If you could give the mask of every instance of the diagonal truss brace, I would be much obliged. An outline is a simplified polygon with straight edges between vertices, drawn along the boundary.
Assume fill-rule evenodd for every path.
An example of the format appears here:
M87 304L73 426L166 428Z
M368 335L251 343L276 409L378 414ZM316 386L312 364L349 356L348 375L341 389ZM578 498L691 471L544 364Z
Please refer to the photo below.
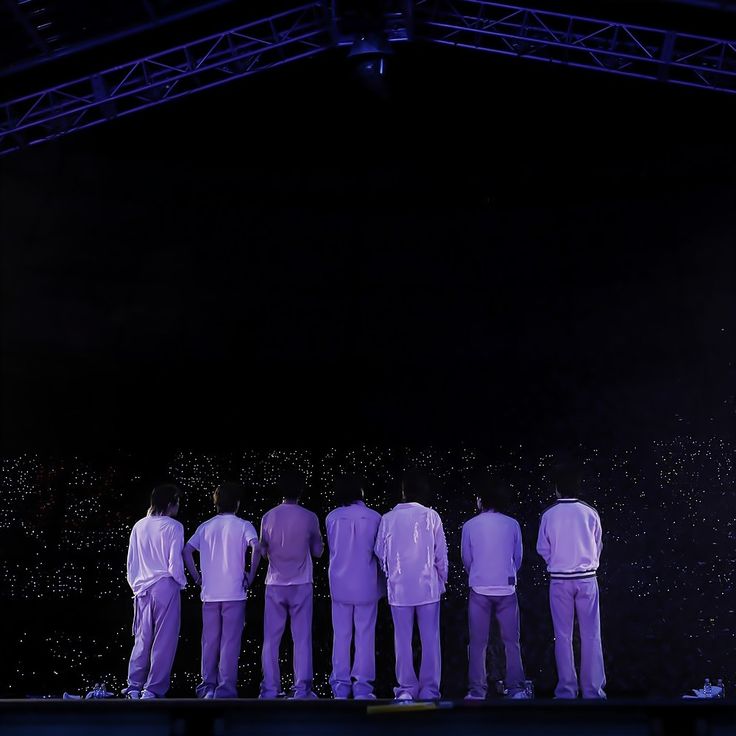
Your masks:
M331 46L322 2L314 2L187 44L119 66L0 105L0 155L119 117L299 59L315 55Z
M421 0L416 5L415 16L417 38L441 44L545 61L629 76L725 92L736 93L736 40L724 40L527 8L480 0Z

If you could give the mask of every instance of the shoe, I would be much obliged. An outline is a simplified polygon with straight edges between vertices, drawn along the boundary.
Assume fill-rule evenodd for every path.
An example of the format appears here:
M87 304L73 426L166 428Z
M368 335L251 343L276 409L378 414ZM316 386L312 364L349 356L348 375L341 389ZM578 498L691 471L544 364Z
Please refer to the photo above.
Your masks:
M156 699L157 697L155 694L149 691L144 689L141 693L140 695L140 699Z
M295 694L287 699L291 700L309 700L318 699L318 695L313 691L309 691L305 693Z
M364 693L364 694L360 694L356 695L354 693L353 699L356 700L375 700L377 699L374 693Z
M526 692L523 690L518 691L513 693L514 694L509 693L506 697L506 699L515 699L519 700L524 699L530 699Z
M215 696L213 691L208 691L203 697L203 699L214 699Z
M474 694L470 692L465 696L464 700L470 701L473 700L482 701L486 699L485 696L482 696Z
M398 695L395 698L396 701L405 702L413 701L413 698L411 694L407 692L403 692Z
M136 689L127 689L122 692L127 699L136 700L141 698L141 692Z

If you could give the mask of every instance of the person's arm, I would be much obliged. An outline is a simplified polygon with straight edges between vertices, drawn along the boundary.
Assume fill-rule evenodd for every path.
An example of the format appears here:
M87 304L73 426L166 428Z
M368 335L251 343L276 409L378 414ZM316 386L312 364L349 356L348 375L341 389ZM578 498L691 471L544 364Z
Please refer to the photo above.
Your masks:
M598 557L600 558L603 546L602 539L602 529L599 516L596 514L595 520L594 535L597 551Z
M437 514L437 525L435 529L435 566L437 570L440 581L445 584L448 578L448 560L446 540L441 520Z
M260 541L256 540L251 547L251 562L248 577L248 587L252 586L254 581L261 561L265 556L265 551Z
M193 554L196 548L189 543L184 546L183 555L184 562L189 573L196 585L201 586L202 580L201 575L197 569L194 559Z
M134 573L133 568L136 562L136 554L135 550L136 544L136 533L135 528L131 531L128 550L126 568L126 579L132 590L133 585Z
M540 524L536 548L538 553L548 565L551 553L551 547L547 531L546 517L543 514Z
M520 526L517 521L515 533L513 562L517 573L521 566L523 558L523 550L522 535Z
M183 564L182 555L182 549L184 545L184 533L182 525L177 525L169 552L168 567L169 574L182 588L186 588L186 577Z
M472 564L472 548L470 539L470 535L465 524L462 528L461 545L461 554L463 565L465 570L469 575Z
M310 551L313 558L318 559L321 557L324 551L324 543L319 525L319 521L316 515L313 515L313 527L310 536Z
M385 517L382 517L380 521L376 537L374 552L379 562L379 566L385 575L388 575L388 571L386 561L386 550L385 527Z

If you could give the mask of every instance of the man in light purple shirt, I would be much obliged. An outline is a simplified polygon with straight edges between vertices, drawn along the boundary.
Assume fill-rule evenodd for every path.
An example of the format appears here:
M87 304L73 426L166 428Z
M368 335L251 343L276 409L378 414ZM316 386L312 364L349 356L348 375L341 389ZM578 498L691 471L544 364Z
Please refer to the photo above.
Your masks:
M375 552L387 577L388 587L388 600L393 618L397 686L394 690L396 700L435 699L440 698L441 659L439 622L441 596L444 592L448 574L447 546L441 520L438 513L419 502L429 497L429 481L422 472L412 471L405 474L402 484L403 502L382 517L377 535ZM418 679L414 666L412 644L415 616L419 627L422 653L420 670Z
M377 559L374 553L377 532L381 519L381 515L365 506L362 481L353 475L339 478L336 484L336 500L340 505L326 517L327 538L330 556L329 578L332 607L333 639L331 686L335 699L347 699L351 693L355 699L373 699L373 681L375 677L375 631L378 602L381 595ZM355 630L355 653L351 669L350 652Z
M505 685L510 698L523 697L525 680L520 651L520 629L519 610L516 592L516 577L522 561L522 540L520 526L516 520L499 512L504 507L508 492L504 483L491 477L488 473L477 473L473 479L479 514L463 525L461 546L463 565L469 577L469 598L468 611L469 633L469 690L466 699L485 699L487 691L486 655L491 619L495 617L505 649L506 669Z
M245 568L248 549L252 549L258 544L258 536L252 524L237 516L243 487L236 483L222 483L215 491L212 497L218 514L200 525L184 547L184 559L188 570L201 590L202 609L201 680L195 691L200 698L234 698L238 696L237 681L242 632L244 628L248 582ZM195 551L199 553L202 574L197 570L193 555Z
M294 470L280 475L279 487L283 494L283 502L266 513L262 519L260 549L255 554L250 578L251 582L257 568L260 553L268 558L269 564L266 579L262 660L263 677L260 688L260 699L277 698L281 688L279 661L279 647L286 623L289 618L293 644L294 688L293 699L312 699L317 697L312 688L313 675L312 658L312 612L313 596L312 557L318 558L322 555L324 547L317 516L298 504L304 489L303 477Z
M556 698L576 698L578 694L578 682L573 653L573 631L576 614L580 633L581 651L580 684L583 698L599 699L607 697L604 690L606 680L602 650L597 572L602 546L602 533L600 519L595 509L578 499L581 486L581 472L578 467L570 465L558 469L556 473L556 502L544 512L541 519L536 551L545 559L550 577L550 604L555 636L555 655L559 682L554 693Z
M134 610L133 633L135 640L129 663L128 684L123 692L129 699L150 699L164 697L169 689L171 670L178 642L181 609L180 592L186 585L182 555L184 540L183 525L174 519L179 511L181 492L177 486L168 484L154 487L147 516L137 522L131 532L127 561L127 579L134 595Z

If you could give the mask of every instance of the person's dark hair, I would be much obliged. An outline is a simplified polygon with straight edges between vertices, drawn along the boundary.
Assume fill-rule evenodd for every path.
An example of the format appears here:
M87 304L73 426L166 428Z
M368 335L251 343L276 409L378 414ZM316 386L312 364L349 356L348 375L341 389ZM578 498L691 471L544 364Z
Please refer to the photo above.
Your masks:
M582 469L580 465L576 463L566 463L555 466L552 478L557 491L561 497L575 497L579 496L582 484Z
M178 503L181 496L181 491L178 486L171 484L163 484L155 487L151 494L148 515L162 515L166 513L170 505Z
M471 486L477 498L479 497L483 510L505 511L508 507L510 499L510 490L508 484L504 479L497 477L486 471L478 471L471 477Z
M402 478L402 497L405 502L417 502L426 505L430 503L431 499L431 488L430 481L426 473L420 470L412 469L405 472Z
M363 479L356 475L345 475L338 478L335 484L335 499L336 503L342 506L347 506L363 498L363 493L364 483Z
M242 497L242 486L237 483L227 482L219 485L215 490L213 494L213 500L219 514L220 513L236 513L238 506L238 502L240 502Z
M278 488L283 498L292 501L296 501L300 499L304 492L305 488L305 482L303 474L297 470L293 469L289 469L282 472L279 477L278 482Z

